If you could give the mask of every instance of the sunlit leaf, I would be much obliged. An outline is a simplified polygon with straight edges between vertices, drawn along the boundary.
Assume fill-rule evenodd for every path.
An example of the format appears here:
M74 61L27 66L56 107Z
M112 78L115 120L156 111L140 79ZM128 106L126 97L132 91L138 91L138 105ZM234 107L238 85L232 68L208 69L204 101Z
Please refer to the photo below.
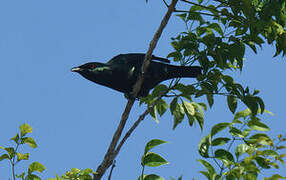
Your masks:
M213 136L224 129L232 125L229 123L220 123L216 124L216 125L212 127L211 134L211 136Z
M249 148L249 146L245 144L240 144L236 147L235 154L238 159L242 154L243 154L247 152Z
M270 129L267 125L259 121L253 120L252 120L248 122L248 125L251 129L259 131L269 131Z
M209 157L209 153L208 150L209 152L210 140L210 135L203 137L200 142L198 150L199 150L199 153L202 157L207 158Z
M215 169L211 164L206 161L202 159L196 160L199 162L203 165L204 165L207 170L209 175L211 176L216 173Z
M36 171L41 173L42 172L46 169L41 163L37 162L34 162L30 164L28 170L29 173L36 172Z
M221 138L217 138L213 140L212 139L211 145L214 146L218 146L223 145L229 142L230 140L230 138L229 138L219 137Z
M32 133L32 127L26 123L25 123L21 125L20 128L21 133L21 137L25 136L27 133Z
M5 159L9 160L10 158L8 154L4 154L0 156L0 161L4 160Z
M146 144L144 154L145 154L151 150L153 148L161 144L167 143L169 142L158 139L153 139L151 140Z
M142 160L142 164L146 166L155 167L160 166L165 164L169 164L168 163L164 158L157 154L153 152L149 152L143 156Z
M31 154L27 153L24 153L26 154L18 153L19 152L16 153L17 157L17 161L24 160L28 160L29 159L29 155Z
M30 147L35 148L37 147L37 145L35 141L32 137L24 137L23 139L22 137L22 142L20 143L24 144L28 144Z

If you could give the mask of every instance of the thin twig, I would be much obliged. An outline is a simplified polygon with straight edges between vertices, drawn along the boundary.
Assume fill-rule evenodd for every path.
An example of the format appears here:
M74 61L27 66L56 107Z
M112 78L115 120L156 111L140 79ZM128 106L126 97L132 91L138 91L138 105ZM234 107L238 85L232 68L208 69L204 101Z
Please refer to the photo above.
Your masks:
M116 156L114 153L115 148L118 143L127 120L129 116L130 112L135 100L135 98L140 90L143 82L144 74L146 72L151 60L152 54L163 31L169 20L172 13L175 9L176 3L177 5L178 0L173 0L169 7L168 6L168 10L163 19L149 46L149 48L145 56L141 71L141 74L138 79L135 85L134 85L132 94L134 98L129 99L126 106L124 111L121 117L121 120L118 126L116 131L113 136L112 140L108 149L101 164L98 167L95 174L94 175L93 180L100 180L101 178L112 163Z
M113 170L115 167L116 160L114 160L112 164L112 165L109 176L108 175L108 180L111 180L111 178Z
M169 6L165 0L163 0L163 1L167 8L169 7Z
M205 15L215 17L221 17L218 15L212 14L201 12L191 12L192 13L196 14L195 13L202 15ZM191 13L189 12L191 11L185 10L176 10L173 12L180 12Z
M221 12L213 8L199 4L185 0L180 0L183 2L184 2L197 6L207 9L214 11L217 11L215 12L219 13Z
M132 133L136 128L144 119L151 111L157 104L161 98L168 92L164 93L156 99L154 103L144 111L134 123L131 127L126 133L120 142L114 153L115 157L117 155L120 150L122 146L126 141Z

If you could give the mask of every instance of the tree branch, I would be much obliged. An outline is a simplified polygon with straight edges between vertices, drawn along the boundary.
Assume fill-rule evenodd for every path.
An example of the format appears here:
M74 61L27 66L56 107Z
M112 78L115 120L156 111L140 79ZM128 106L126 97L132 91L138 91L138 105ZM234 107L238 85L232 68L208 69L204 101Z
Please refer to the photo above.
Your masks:
M116 161L114 160L112 164L112 165L108 178L108 180L111 180L112 173L114 168L115 168L115 165Z
M154 50L161 35L170 18L171 15L174 10L178 0L172 0L172 2L168 8L168 10L163 19L149 46L149 48L146 55L145 56L141 71L141 74L138 79L133 89L132 95L134 98L128 100L127 104L123 113L121 117L121 120L113 136L112 140L108 149L101 164L98 167L95 174L94 175L93 180L100 180L101 178L112 163L116 156L114 153L115 148L118 143L127 120L129 116L130 112L135 100L135 98L140 90L142 85L144 76L144 72L146 72L151 60L153 50Z
M126 133L120 142L115 151L114 153L115 157L119 152L121 148L125 142L130 136L132 133L137 127L151 111L158 103L159 101L166 93L163 93L162 95L157 98L153 104L144 111L134 123Z

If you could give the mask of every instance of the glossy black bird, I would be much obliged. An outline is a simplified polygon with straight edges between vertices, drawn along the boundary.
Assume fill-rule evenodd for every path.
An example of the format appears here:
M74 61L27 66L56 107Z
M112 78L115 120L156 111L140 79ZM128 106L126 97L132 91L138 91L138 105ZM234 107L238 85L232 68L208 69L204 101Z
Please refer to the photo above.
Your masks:
M77 67L71 69L72 72L76 72L80 74L87 79L96 83L116 90L125 93L126 97L130 97L134 84L135 84L140 73L142 64L144 60L145 54L137 53L133 53L129 54L121 54L114 57L106 63L93 62L87 63ZM177 66L166 64L171 62L168 59L152 56L152 60L147 70L144 75L144 80L140 91L136 97L143 97L147 96L150 90L163 81L174 78L189 77L196 78L201 72L201 67L197 66ZM155 60L160 62L153 61Z

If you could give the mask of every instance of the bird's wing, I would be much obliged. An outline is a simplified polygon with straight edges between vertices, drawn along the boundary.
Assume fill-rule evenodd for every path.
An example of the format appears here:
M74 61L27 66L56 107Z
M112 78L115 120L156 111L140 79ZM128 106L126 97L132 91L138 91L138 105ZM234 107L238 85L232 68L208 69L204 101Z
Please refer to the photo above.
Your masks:
M170 63L170 59L169 61L168 59L159 57L152 55L152 59L154 60L158 60L158 61L166 63Z
M121 61L123 63L127 61L132 62L132 61L136 61L143 62L145 55L144 53L131 53L127 54L120 54L114 57L105 64L121 63L118 61ZM170 60L169 60L165 58L159 57L152 55L152 60L155 60L166 63L170 63Z

